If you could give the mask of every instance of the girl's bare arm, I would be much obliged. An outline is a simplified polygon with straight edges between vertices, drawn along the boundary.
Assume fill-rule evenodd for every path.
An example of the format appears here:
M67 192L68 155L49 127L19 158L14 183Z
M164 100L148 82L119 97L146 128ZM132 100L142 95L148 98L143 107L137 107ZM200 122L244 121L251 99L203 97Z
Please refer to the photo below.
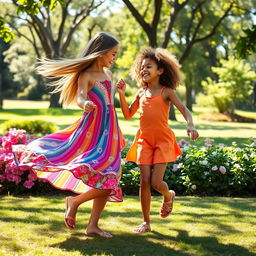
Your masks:
M138 91L135 96L135 97L130 106L128 106L128 105L125 98L125 93L126 85L125 81L121 79L117 84L116 88L119 93L121 107L123 114L125 118L125 119L129 119L135 114L139 107L140 91L142 90L138 90Z
M78 81L77 99L77 105L86 112L90 112L95 106L95 105L92 101L88 100L87 96L89 85L89 74L85 72L79 76Z
M191 140L196 140L199 136L199 135L194 125L193 120L191 113L188 109L180 100L175 93L174 90L168 88L168 89L165 90L165 96L167 96L167 100L177 107L176 108L180 111L184 118L187 122L187 133Z

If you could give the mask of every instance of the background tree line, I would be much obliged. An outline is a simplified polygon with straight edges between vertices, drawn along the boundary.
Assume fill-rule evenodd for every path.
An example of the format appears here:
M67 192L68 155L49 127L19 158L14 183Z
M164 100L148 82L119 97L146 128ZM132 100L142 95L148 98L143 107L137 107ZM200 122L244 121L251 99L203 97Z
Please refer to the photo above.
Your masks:
M2 39L0 43L1 54L0 89L2 97L17 97L37 100L49 98L49 94L45 86L46 81L34 73L33 68L37 58L46 57L51 58L74 57L77 53L77 49L82 48L94 33L101 31L107 31L117 36L121 42L121 50L119 59L113 67L115 78L125 77L131 88L137 87L129 75L131 65L139 49L144 46L160 47L167 48L176 55L182 65L182 70L184 74L184 84L178 91L190 110L195 100L195 95L201 93L200 98L211 97L214 105L217 91L212 90L216 84L221 82L221 74L213 70L224 65L233 69L234 58L238 53L247 60L240 60L236 67L241 69L242 65L247 65L243 72L251 75L243 75L244 81L233 77L241 75L238 71L226 79L236 80L226 87L226 92L219 83L218 98L230 100L228 91L242 87L240 96L228 103L226 109L218 110L224 112L233 111L235 107L244 106L251 108L255 107L255 76L251 70L255 69L255 28L254 24L255 18L256 2L252 0L211 0L148 0L144 1L134 0L117 0L113 1L105 0L90 0L82 1L74 0L62 1L58 0L46 1L14 1L1 2L0 35L10 41L6 43ZM50 107L61 107L58 103L58 95L51 95L50 100ZM15 35L14 41L12 35L8 37L10 28ZM132 89L126 92L132 96ZM175 118L173 111L171 118Z

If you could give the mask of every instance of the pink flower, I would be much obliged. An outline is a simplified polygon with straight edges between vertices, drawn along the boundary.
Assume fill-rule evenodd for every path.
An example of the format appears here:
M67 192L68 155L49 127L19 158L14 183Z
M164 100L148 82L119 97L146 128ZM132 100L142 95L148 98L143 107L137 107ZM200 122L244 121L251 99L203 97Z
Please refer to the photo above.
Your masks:
M88 185L93 186L95 186L99 180L101 178L98 176L94 175L93 177L89 177Z
M203 141L205 141L205 146L208 147L212 146L212 142L214 142L214 139L207 138Z
M29 189L34 186L34 182L33 182L29 180L28 180L24 182L23 186Z
M174 164L172 170L174 172L176 172L178 168L178 164Z
M114 187L116 183L116 179L108 179L104 184L102 188L104 189L107 188L113 188Z
M179 144L180 148L181 147L191 144L189 142L184 139L181 139L178 144Z
M211 170L215 171L219 169L218 168L216 165L212 167Z
M226 168L224 166L220 166L219 169L219 171L223 174L227 173L226 172Z
M37 177L34 172L31 171L29 175L28 174L28 179L31 181L33 181L37 179Z

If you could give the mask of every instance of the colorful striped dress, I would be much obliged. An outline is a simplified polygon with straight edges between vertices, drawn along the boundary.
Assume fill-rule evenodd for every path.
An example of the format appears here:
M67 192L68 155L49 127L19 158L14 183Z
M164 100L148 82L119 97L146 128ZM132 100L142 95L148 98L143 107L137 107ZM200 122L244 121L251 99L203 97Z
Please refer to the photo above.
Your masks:
M86 113L75 123L66 129L43 137L35 140L27 145L19 145L13 146L13 150L16 162L19 166L32 168L38 178L46 180L59 189L72 191L76 193L82 193L87 191L92 188L101 189L112 189L109 199L109 201L122 202L122 193L119 182L121 175L121 150L125 143L124 139L119 128L116 114L114 106L114 96L115 88L111 85L111 81L105 80L106 81L97 82L88 93L88 98L95 103L96 107L93 111Z

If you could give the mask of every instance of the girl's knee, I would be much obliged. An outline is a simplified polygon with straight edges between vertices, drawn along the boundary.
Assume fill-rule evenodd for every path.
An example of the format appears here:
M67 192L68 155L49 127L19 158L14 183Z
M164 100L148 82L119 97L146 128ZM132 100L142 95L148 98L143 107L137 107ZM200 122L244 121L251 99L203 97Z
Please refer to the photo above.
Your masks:
M152 181L151 185L154 190L159 191L161 188L161 183L154 182Z
M141 177L140 181L140 185L143 186L150 186L151 184L150 179L149 179L145 177L146 178Z

